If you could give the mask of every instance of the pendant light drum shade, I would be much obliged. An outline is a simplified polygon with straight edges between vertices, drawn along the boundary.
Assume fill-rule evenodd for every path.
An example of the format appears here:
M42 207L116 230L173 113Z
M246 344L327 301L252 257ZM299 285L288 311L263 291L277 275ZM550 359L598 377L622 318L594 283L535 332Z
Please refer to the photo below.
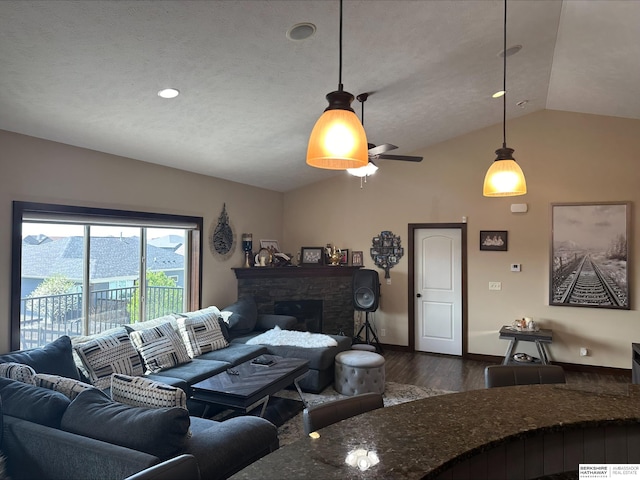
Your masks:
M360 121L353 111L338 109L327 109L316 123L311 133L308 145L306 163L311 166L318 168L337 170L342 170L350 168L359 168L368 164L368 149L365 131Z
M351 93L344 91L342 81L342 23L343 1L340 0L339 37L339 64L338 89L326 95L329 105L316 123L311 133L308 144L306 163L313 167L334 170L343 170L362 167L368 165L368 144L363 126L351 107L354 97Z
M522 170L512 157L513 149L507 148L502 148L495 151L498 157L493 163L487 172L485 176L483 188L483 196L492 197L525 195L527 192L526 181Z
M514 150L506 146L506 96L507 92L506 83L506 60L508 53L506 46L507 36L507 0L504 0L503 45L502 57L503 57L503 90L493 95L495 99L502 94L503 108L503 142L502 147L495 151L497 157L486 173L483 186L483 196L490 197L517 196L527 194L526 181L522 170L513 157ZM514 53L519 51L519 47L511 52Z

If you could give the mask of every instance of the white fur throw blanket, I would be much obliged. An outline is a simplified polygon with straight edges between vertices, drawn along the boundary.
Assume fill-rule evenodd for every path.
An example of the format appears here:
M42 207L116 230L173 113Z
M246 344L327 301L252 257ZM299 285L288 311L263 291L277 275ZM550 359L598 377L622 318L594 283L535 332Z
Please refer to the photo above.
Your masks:
M259 344L279 346L295 346L307 348L312 348L338 346L336 340L327 335L315 333L297 331L283 330L276 326L275 328L267 331L247 341L247 344L255 345Z

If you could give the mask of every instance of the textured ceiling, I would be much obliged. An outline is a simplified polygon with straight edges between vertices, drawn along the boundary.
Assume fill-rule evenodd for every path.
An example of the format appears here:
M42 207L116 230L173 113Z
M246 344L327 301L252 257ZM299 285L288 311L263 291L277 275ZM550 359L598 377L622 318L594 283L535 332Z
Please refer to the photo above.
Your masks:
M287 191L342 172L321 171L305 165L306 144L313 125L326 106L325 95L338 87L338 0L147 1L4 1L0 2L0 129L16 132L279 191ZM502 102L490 97L502 84L502 36L503 4L502 0L367 0L344 0L343 84L350 93L374 92L365 106L365 127L370 143L392 143L400 147L394 154L412 154L424 147L502 121ZM508 118L513 118L545 108L640 119L640 0L513 0L508 3L508 46L523 44L521 52L508 58ZM289 41L284 33L300 21L317 25L316 35L304 41ZM179 88L181 96L165 101L155 94L164 87ZM524 109L515 105L520 100L529 100Z

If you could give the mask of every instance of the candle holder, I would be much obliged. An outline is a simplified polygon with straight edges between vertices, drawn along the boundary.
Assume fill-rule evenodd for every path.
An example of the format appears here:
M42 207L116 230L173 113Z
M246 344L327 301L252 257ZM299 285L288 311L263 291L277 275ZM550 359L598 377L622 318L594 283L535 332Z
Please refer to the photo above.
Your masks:
M242 248L245 254L245 258L243 268L251 268L252 252L253 245L252 238L252 233L243 233L241 239L242 237Z

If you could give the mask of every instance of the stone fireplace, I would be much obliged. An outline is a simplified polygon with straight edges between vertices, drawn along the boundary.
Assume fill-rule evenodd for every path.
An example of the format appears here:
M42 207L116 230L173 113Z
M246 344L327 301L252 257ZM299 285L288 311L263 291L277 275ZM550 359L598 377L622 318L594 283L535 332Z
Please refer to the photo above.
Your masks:
M278 313L285 313L294 316L298 319L301 329L329 334L344 334L352 337L354 328L353 323L354 310L352 296L352 276L361 267L339 266L310 266L308 267L268 267L234 268L238 285L238 298L245 296L254 296L260 313L271 314L276 312L276 304L278 308Z

